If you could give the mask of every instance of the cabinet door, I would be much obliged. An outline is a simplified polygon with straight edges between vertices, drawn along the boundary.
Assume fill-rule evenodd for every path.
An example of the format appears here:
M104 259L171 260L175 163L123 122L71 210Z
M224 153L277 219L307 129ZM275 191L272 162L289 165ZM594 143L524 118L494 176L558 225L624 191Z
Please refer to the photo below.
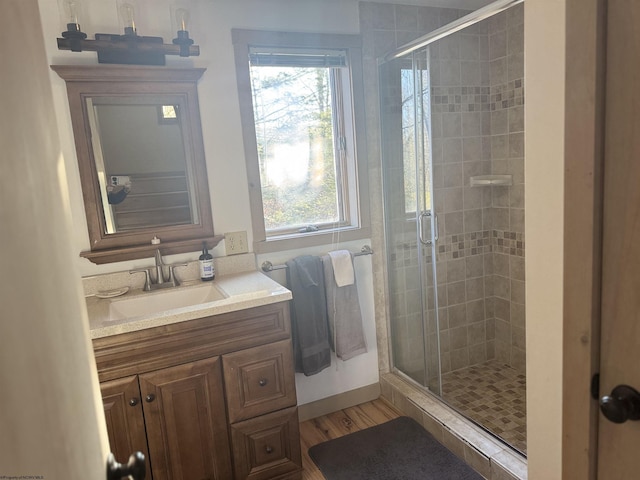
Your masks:
M227 406L231 423L255 417L265 413L296 405L296 395L292 348L290 340L287 340L223 355L224 378L228 401Z
M137 451L144 453L147 472L147 478L151 478L149 459L141 399L137 376L132 376L105 382L100 384L104 408L110 448L118 462L126 464L131 454Z
M154 480L227 480L231 478L231 461L223 392L221 368L219 356L140 375L140 387L142 395L145 420Z
M234 424L231 428L235 466L235 479L240 480L265 480L273 478L285 478L289 479L300 478L300 473L302 469L297 408L294 407Z

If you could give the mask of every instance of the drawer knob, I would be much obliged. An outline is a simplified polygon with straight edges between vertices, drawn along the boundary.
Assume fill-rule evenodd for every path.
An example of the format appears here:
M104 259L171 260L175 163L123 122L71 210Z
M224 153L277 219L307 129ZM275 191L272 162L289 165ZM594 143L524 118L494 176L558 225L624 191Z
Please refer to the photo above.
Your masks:
M139 401L139 399L134 397L129 400L129 405L133 407L137 405Z
M260 379L258 383L262 387L266 386L268 382L268 380L264 378Z
M154 401L156 397L155 396L152 392L145 397L146 402L150 403Z
M265 452L268 454L272 453L273 452L273 448L271 446L267 445L265 448Z

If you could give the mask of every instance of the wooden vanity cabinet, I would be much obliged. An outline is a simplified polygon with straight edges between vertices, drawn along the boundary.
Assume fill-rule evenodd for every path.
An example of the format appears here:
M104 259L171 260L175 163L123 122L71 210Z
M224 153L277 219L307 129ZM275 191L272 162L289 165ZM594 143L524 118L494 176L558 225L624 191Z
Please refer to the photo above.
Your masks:
M222 382L221 363L219 356L131 377L104 382L101 386L111 449L118 461L125 462L133 451L140 451L145 454L148 478L156 480L173 479L199 479L224 480L231 478L231 462L223 390L219 388Z
M293 358L291 342L287 340L223 355L223 365L228 414L231 425L235 474L235 478L262 480L277 478L292 478L283 475L299 472L301 456L298 429Z
M154 480L185 479L209 479L222 480L231 478L231 462L222 381L220 358L215 357L140 375L139 379L142 398L148 444Z
M231 425L231 434L235 464L235 478L255 480L294 478L299 478L301 452L297 408L292 407Z
M121 463L134 451L142 451L147 458L147 477L154 480L177 479L295 480L301 478L301 458L288 304L284 302L265 306L93 340L103 396L111 449ZM119 373L136 373L117 379Z
M139 451L145 455L146 471L150 471L149 457L140 392L137 375L100 383L110 448L116 459L121 463L126 463L132 452Z

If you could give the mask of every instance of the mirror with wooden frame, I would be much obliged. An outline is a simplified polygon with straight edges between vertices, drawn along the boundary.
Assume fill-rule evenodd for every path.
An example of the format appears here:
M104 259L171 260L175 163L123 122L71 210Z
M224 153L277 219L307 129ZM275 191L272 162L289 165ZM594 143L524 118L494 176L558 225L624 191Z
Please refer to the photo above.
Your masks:
M80 254L95 263L106 263L148 257L159 247L164 254L198 251L205 240L211 249L224 237L214 235L197 96L197 82L206 69L182 68L88 65L55 65L51 67L66 83L88 227L91 249ZM151 241L155 238L160 239L160 245Z

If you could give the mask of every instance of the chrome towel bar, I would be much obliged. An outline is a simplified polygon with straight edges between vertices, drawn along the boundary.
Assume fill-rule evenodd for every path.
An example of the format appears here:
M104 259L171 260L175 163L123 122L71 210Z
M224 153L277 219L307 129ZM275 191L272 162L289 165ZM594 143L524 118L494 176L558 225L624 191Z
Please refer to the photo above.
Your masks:
M278 265L273 265L271 261L266 261L262 263L261 268L264 272L270 272L274 270L286 269L288 267L284 264ZM354 257L358 256L371 255L374 253L369 245L364 245L359 252L353 254Z

